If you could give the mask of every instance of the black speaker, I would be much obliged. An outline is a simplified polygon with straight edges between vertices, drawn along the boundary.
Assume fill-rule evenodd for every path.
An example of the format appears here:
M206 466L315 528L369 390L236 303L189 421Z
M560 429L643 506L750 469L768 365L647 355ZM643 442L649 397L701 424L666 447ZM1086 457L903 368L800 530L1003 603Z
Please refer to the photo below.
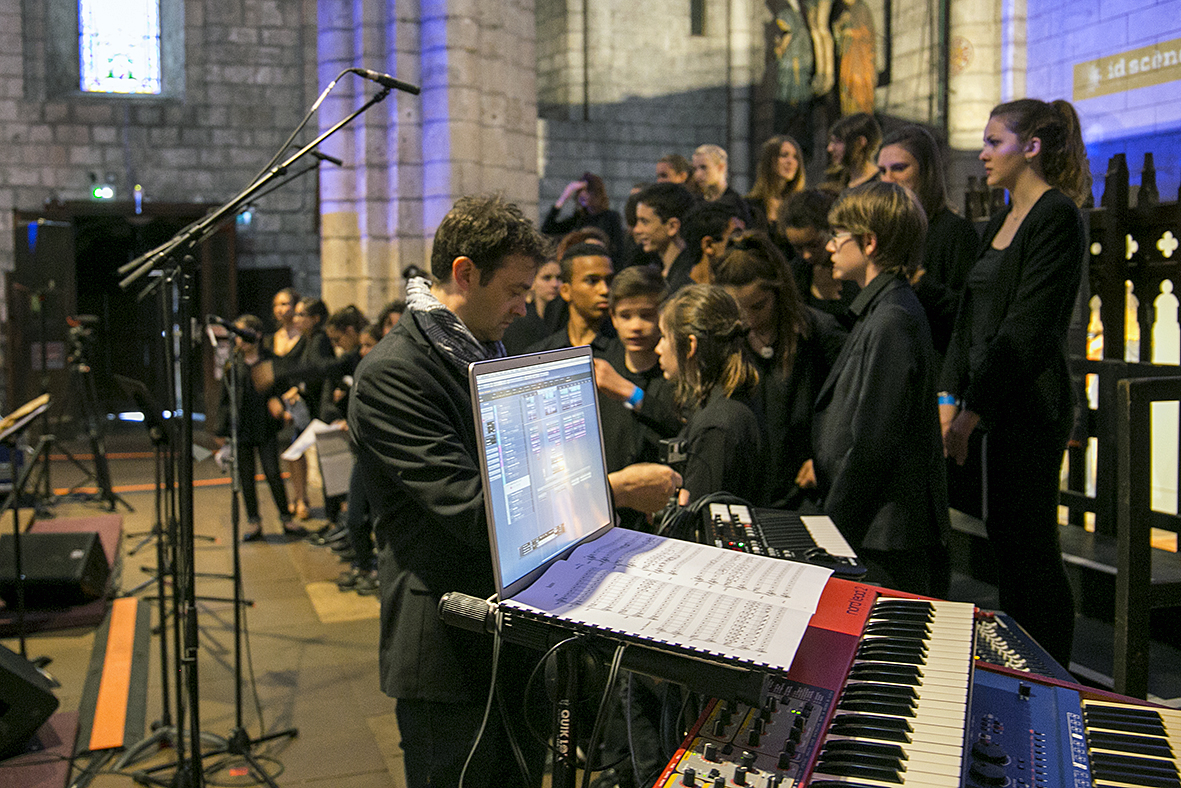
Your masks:
M32 532L21 534L22 571L25 576L24 594L26 607L30 609L54 609L82 604L101 597L105 592L110 570L97 532L40 533ZM10 608L17 605L17 589L15 580L14 541L11 533L0 534L0 596Z
M28 743L59 705L58 699L52 694L52 684L30 662L0 645L0 760L23 753Z

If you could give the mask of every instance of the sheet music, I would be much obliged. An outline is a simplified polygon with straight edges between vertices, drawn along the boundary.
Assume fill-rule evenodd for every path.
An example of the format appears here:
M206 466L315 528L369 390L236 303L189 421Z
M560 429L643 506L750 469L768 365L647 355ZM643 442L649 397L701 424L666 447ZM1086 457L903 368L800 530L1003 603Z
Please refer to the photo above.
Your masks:
M533 585L504 604L561 619L658 642L787 671L831 572L822 567L747 554L614 527L600 539L579 546L567 560L556 562Z

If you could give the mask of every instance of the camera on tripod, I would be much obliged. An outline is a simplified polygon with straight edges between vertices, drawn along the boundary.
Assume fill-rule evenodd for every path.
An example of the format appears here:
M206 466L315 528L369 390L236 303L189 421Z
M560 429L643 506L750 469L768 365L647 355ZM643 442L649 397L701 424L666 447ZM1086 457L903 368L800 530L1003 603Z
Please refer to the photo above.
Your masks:
M86 360L92 345L96 327L99 323L99 318L93 315L80 315L67 318L68 332L68 348L67 363L84 367L88 366Z

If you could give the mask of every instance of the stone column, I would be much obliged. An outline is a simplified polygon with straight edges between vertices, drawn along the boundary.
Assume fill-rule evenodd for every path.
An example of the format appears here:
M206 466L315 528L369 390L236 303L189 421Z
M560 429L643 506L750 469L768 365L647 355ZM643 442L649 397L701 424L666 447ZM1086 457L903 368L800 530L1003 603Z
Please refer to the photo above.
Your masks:
M320 83L326 85L343 67L358 66L386 72L423 88L420 97L397 92L356 120L326 152L344 151L345 168L321 174L322 270L324 297L333 308L352 302L372 316L388 300L402 295L402 271L411 264L429 269L429 238L456 198L469 193L497 192L520 204L525 213L537 212L536 89L532 0L501 0L479 3L474 0L388 0L384 3L366 3L362 0L322 0L320 7ZM323 129L365 100L376 87L349 75L320 110Z

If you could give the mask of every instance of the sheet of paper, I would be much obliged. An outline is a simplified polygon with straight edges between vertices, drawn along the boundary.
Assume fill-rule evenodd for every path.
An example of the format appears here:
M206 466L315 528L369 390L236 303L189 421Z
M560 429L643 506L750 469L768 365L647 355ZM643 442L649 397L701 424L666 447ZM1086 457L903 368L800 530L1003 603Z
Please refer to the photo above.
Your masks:
M568 560L555 563L542 577L505 604L590 626L780 670L788 670L831 571L825 568L747 554L616 528L599 539L578 547Z
M310 448L316 443L316 436L320 433L345 429L344 427L330 425L318 419L313 419L305 429L280 456L283 460L293 461L298 459Z

